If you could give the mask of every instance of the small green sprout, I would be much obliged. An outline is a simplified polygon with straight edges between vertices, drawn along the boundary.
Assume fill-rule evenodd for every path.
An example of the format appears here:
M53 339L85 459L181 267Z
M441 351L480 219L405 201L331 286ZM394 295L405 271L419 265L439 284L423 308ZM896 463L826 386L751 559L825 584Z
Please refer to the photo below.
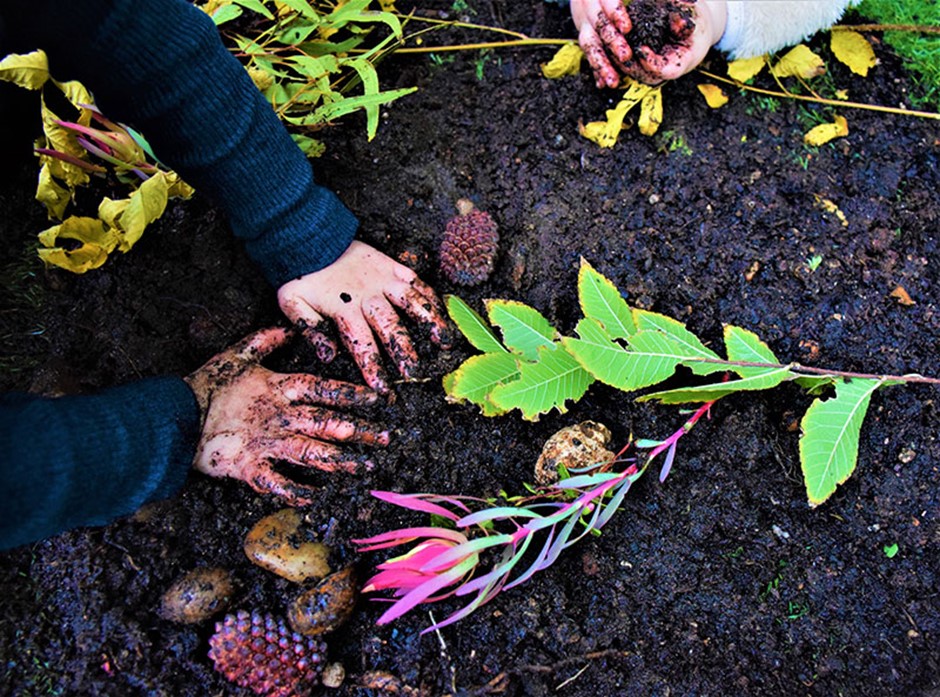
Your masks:
M806 265L811 272L815 272L821 264L823 260L823 256L819 255L814 255L808 259L807 258Z
M899 545L896 543L894 543L889 545L885 545L883 548L884 553L889 559L894 558L897 554L899 550Z

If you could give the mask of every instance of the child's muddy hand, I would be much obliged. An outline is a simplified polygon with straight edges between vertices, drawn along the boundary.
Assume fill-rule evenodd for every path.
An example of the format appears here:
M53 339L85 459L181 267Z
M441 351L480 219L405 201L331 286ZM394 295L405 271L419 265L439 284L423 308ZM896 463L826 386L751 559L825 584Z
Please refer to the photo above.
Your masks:
M366 387L304 374L275 373L261 366L259 361L287 341L292 333L288 330L277 328L259 331L217 356L186 378L196 397L202 416L202 431L193 464L197 470L213 477L230 477L244 481L258 492L276 494L292 506L311 503L314 488L293 482L273 468L278 461L332 472L339 470L349 472L371 467L371 462L361 455L349 453L336 443L348 443L384 446L390 441L388 431L372 423L345 416L324 407L354 407L375 404L379 395Z
M418 358L409 334L401 323L396 307L414 319L430 326L432 340L445 348L449 342L449 330L441 304L433 290L419 279L413 271L366 244L354 241L342 256L328 267L285 284L279 291L278 298L282 310L302 331L318 350L318 354L328 353L327 341L321 330L327 317L335 322L343 342L354 358L367 383L381 393L389 392L388 381L378 349L377 340L396 364L399 373L406 378L415 377Z
M630 18L622 0L571 0L570 4L573 21L578 30L579 43L586 56L594 75L598 87L617 87L621 80L621 74L633 55L626 37L631 28Z

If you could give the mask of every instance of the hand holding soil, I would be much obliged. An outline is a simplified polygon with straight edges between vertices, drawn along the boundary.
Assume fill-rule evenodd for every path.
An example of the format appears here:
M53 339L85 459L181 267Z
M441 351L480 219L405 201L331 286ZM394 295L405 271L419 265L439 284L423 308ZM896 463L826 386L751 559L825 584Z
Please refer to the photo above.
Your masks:
M326 316L334 319L344 344L353 356L369 386L382 394L390 391L373 332L396 364L401 375L406 378L414 377L418 361L417 354L407 331L402 325L395 307L403 310L415 320L430 325L432 341L442 346L448 343L448 330L440 302L432 289L417 277L415 272L362 242L354 241L342 256L328 267L286 284L279 289L278 298L283 313L302 329L306 337L317 349L321 360L329 361L336 349L322 331Z
M727 9L725 0L633 0L628 5L610 9L601 6L611 4L609 0L571 0L572 17L579 31L579 41L594 72L598 87L617 87L621 73L648 84L656 84L680 77L695 68L704 58L712 46L720 40L725 28ZM611 20L615 16L619 18L616 23Z
M371 423L347 417L315 405L342 407L374 405L379 395L365 387L304 374L279 374L262 367L258 361L288 341L292 332L279 327L257 332L216 356L186 379L196 396L202 414L203 428L193 465L197 470L213 477L230 477L244 481L258 492L276 494L292 505L310 504L313 489L293 482L273 469L273 462L282 461L332 472L338 470L354 472L361 467L372 467L368 459L347 453L329 441L385 446L389 439L388 432Z

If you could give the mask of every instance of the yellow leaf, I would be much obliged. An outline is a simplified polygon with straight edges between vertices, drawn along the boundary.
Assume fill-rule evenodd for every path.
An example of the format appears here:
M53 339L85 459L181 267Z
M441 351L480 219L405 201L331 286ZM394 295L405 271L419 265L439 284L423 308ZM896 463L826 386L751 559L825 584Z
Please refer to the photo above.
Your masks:
M125 199L115 200L105 196L100 203L97 211L99 219L107 226L112 229L119 230L120 228L119 219L126 209L130 202L129 198Z
M142 235L146 226L161 216L166 208L168 191L169 187L164 172L158 172L146 181L130 196L128 205L116 221L120 230L123 234L118 245L120 251L125 252L129 251Z
M90 121L90 111L81 107L80 105L89 105L93 104L93 98L85 86L81 83L77 81L60 82L52 80L53 84L62 91L71 104L82 110L84 112L88 111L87 117Z
M712 84L699 84L697 87L704 97L708 105L712 108L719 108L728 103L728 97L719 86Z
M66 188L59 185L53 177L48 162L43 163L40 169L37 188L35 198L46 207L49 217L61 220L67 206L71 199L70 191Z
M47 107L45 99L41 97L41 118L48 147L61 152L66 153L80 159L87 160L87 153L77 142L73 133L63 128L56 123L58 116ZM85 170L75 165L46 156L40 158L43 163L48 162L51 174L60 180L65 182L70 188L84 184L89 181L89 175Z
M101 266L117 245L117 237L113 231L108 229L102 221L96 218L71 216L61 223L46 230L39 234L39 241L46 248L38 250L39 257L45 262L79 274ZM81 243L77 249L66 249L58 245L60 239L71 239Z
M733 79L743 83L757 75L763 68L766 63L766 57L762 55L749 58L736 60L728 64L728 75Z
M262 69L251 66L248 66L247 71L249 76L259 91L264 91L274 84L275 80L274 76Z
M868 40L858 32L847 30L837 30L831 32L831 48L836 58L851 69L855 73L862 76L867 76L869 69L879 63Z
M890 294L890 296L896 298L899 304L907 306L911 306L916 305L916 301L914 301L904 287L899 284Z
M662 92L660 87L653 89L642 99L640 115L638 121L638 129L643 135L650 136L655 134L662 122L663 114Z
M178 174L173 171L168 171L165 175L168 186L167 194L168 198L180 198L187 201L195 192L194 188L180 178Z
M800 44L792 49L786 54L771 68L771 72L778 77L796 77L811 78L825 73L825 66L821 58L810 50L806 45Z
M0 80L11 82L21 87L34 90L39 89L49 78L48 64L46 55L41 49L27 54L9 54L0 61Z
M839 137L847 136L849 132L847 121L844 117L837 115L834 118L834 123L829 123L817 125L804 135L804 143L811 146L819 146Z
M840 220L842 227L848 227L849 224L844 214L838 206L831 200L816 195L815 197L817 205L826 212L834 214Z
M580 72L581 64L584 53L576 43L569 43L561 47L549 62L541 66L543 76L549 79L557 79L567 75L576 75Z
M616 142L618 136L623 127L623 122L627 113L643 101L654 90L659 92L661 88L655 88L636 81L631 78L625 78L626 91L620 102L612 109L606 111L607 121L592 122L585 125L579 125L579 133L583 136L603 147L612 148ZM660 98L659 112L660 122L662 111ZM649 108L655 108L655 104L651 104Z
M397 11L394 4L396 0L379 0L379 4L382 11L389 12L395 12Z
M839 89L835 91L835 98L844 101L849 99L849 93L847 89Z

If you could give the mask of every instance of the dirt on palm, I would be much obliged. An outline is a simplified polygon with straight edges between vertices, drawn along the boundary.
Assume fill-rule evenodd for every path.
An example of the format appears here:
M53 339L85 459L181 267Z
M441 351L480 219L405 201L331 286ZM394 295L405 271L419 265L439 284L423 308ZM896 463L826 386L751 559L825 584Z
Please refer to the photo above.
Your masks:
M730 103L711 110L695 87L706 79L694 74L664 88L665 120L656 137L625 130L615 148L603 150L578 135L578 122L601 119L619 93L597 90L589 74L548 82L539 71L551 48L392 57L379 72L386 88L417 85L420 91L386 108L377 138L367 143L362 119L352 118L327 133L328 149L316 171L361 219L361 238L411 265L442 293L454 292L479 310L485 298L522 299L569 335L577 318L576 277L582 256L623 290L632 304L674 317L717 347L726 322L755 331L781 359L854 372L937 375L940 200L940 139L935 121L762 98L729 89ZM377 670L404 695L935 695L940 687L940 457L936 388L895 387L876 394L862 431L858 470L824 506L808 508L798 462L799 420L811 398L787 386L724 400L684 439L669 480L642 479L603 533L567 550L559 563L442 632L423 634L433 615L422 608L388 626L374 625L384 606L362 599L351 621L327 637L330 661L342 663L348 676L338 689L315 688L315 694L359 695L361 675ZM183 573L200 566L224 566L239 582L233 608L283 614L298 588L247 561L241 543L252 524L282 506L241 486L193 475L178 496L103 528L74 531L0 555L0 693L15 695L245 695L214 671L207 655L214 622L180 626L158 616L161 595ZM27 249L48 222L32 196L36 170L27 149L9 161L10 182L0 192L0 233L9 258L26 259L4 270L4 387L51 394L85 392L156 374L185 374L253 329L282 322L273 293L233 240L220 213L202 198L173 206L132 251L81 277L42 268ZM531 424L514 415L485 419L474 407L446 403L439 378L473 353L465 342L439 353L416 326L427 381L396 384L397 400L364 414L393 428L392 446L372 455L379 466L362 476L293 473L323 487L305 514L334 553L336 566L355 562L366 575L385 555L355 556L350 540L423 521L369 497L371 490L476 494L521 493L545 440L558 429L588 419L607 424L617 445L631 436L666 437L685 419L676 408L635 403L630 396L597 384L565 414L552 413ZM459 198L470 198L500 224L501 248L491 280L469 290L451 286L438 271L437 248ZM470 0L468 20L541 36L571 36L567 10L535 0L513 3ZM915 87L898 58L879 44L880 63L865 80L830 60L827 78L857 101L897 106ZM347 356L324 366L298 341L271 365L359 380ZM803 132L835 112L848 117L850 134L818 149L803 146ZM420 13L457 19L448 1L421 3ZM906 306L890 294L900 285L915 302ZM430 611L438 620L458 606L447 603ZM713 55L708 67L722 74L723 58ZM820 204L833 201L845 219Z

